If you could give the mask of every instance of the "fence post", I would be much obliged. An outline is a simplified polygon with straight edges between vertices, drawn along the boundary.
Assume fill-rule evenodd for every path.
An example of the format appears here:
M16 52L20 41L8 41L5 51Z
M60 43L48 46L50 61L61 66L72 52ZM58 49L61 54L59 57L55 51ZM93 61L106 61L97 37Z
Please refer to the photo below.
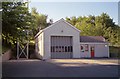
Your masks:
M17 42L17 59L19 59L19 42Z
M28 60L29 50L29 42L27 42L27 58Z

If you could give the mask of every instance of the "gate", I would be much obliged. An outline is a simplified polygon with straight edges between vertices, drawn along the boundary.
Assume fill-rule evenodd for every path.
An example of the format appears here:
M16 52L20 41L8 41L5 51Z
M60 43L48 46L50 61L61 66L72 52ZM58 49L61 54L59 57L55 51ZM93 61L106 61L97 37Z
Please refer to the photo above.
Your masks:
M17 42L17 59L24 58L28 59L29 57L29 42L28 42L24 45L23 46L19 44L21 43Z

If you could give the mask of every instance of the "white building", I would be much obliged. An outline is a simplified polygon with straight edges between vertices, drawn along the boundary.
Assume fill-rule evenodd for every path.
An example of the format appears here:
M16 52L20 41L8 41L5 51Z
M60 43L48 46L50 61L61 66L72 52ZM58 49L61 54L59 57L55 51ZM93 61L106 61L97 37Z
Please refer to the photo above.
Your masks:
M103 37L99 36L80 36L80 30L79 30L67 22L63 19L61 19L58 21L46 28L37 33L37 35L35 37L35 45L36 43L35 48L36 54L38 58L43 59L60 58L82 58L83 56L83 58L100 57L109 57L109 48L108 44Z

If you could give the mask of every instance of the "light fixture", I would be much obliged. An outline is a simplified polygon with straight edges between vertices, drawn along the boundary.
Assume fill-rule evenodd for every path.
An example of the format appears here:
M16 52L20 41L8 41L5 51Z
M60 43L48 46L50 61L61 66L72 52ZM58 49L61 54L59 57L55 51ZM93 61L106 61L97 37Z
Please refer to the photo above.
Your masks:
M108 47L108 45L105 45L105 47Z

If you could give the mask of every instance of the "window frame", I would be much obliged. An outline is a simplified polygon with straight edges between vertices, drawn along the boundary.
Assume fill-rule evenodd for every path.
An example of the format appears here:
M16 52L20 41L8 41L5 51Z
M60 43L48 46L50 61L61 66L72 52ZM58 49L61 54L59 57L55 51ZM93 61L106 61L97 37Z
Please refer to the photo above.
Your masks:
M87 45L86 43L84 49L85 47L85 51L88 51L89 49L88 43Z
M81 52L85 52L84 47L84 45L80 45L80 48Z

